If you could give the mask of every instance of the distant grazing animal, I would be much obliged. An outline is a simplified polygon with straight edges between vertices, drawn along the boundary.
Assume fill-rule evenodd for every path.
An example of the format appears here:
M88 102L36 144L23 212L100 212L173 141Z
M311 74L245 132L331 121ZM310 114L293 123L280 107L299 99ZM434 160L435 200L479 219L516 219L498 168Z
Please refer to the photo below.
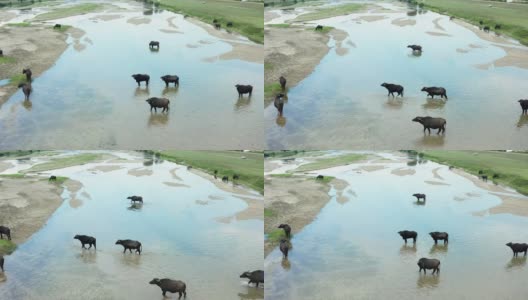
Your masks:
M2 270L3 273L4 271L4 258L1 254L0 257L0 267Z
M256 270L256 271L249 272L251 271L244 272L241 276L240 274L240 278L245 278L249 279L248 285L252 284L250 283L255 283L257 288L259 285L259 283L264 283L264 271L262 270Z
M49 177L48 182L56 181L57 179L58 178L54 175L53 175Z
M518 256L518 253L523 252L525 257L527 254L528 248L528 244L524 243L514 243L510 242L506 244L506 245L511 248L513 252L513 256L516 257Z
M279 114L279 116L283 116L284 100L283 101L284 94L279 94L275 96L274 105L277 110Z
M219 23L215 23L214 25L216 29L220 29L221 28L221 24Z
M90 245L88 249L91 249L92 245L94 246L94 249L96 249L96 239L93 237L85 235L75 235L74 239L76 239L80 241L84 250L86 244Z
M222 182L226 182L227 184L228 180L228 176L223 176L222 178Z
M188 15L184 15L184 18L188 18L190 16Z
M317 31L318 30L322 31L323 30L323 26L321 25L317 25L315 29Z
M441 96L441 99L445 97L446 101L448 98L446 94L446 89L442 87L424 87L420 90L428 93L428 96L431 96L434 100L434 96L437 95Z
M281 224L277 227L283 229L287 238L290 238L291 234L291 227L287 224Z
M0 49L0 57L4 56L3 55L3 50Z
M484 171L483 170L479 170L478 172L479 176L480 174L484 174Z
M134 202L139 202L143 203L143 198L140 196L130 196L126 198L132 201L130 202L136 203Z
M280 75L279 82L281 86L281 88L284 92L286 86L286 82L287 82L285 77L281 76Z
M488 180L488 176L486 175L482 175L481 178L483 181L487 181Z
M492 176L493 179L499 178L499 174L495 174L497 173L493 174L493 178Z
M243 85L237 84L235 86L238 92L240 98L241 96L242 98L243 94L249 94L249 97L251 97L253 88L251 85Z
M167 292L173 293L177 293L179 294L179 298L177 299L181 299L182 295L186 298L186 284L182 281L178 280L174 280L166 278L162 279L155 278L149 282L150 284L157 285L162 289L162 294L165 298Z
M418 45L408 45L407 48L411 48L413 51L422 52L422 46Z
M232 27L233 26L233 22L229 22L225 25L228 27Z
M217 19L213 19L213 23L218 23L218 20Z
M286 239L282 239L280 243L280 247L279 247L281 252L283 253L283 257L287 259L288 257L289 247L289 243Z
M496 30L500 30L501 29L501 25L500 24L496 24L494 28Z
M174 83L175 87L177 84L179 87L179 77L176 75L165 75L160 78L165 82L167 88L169 85L169 83Z
M432 275L433 273L433 276L436 271L437 275L440 270L439 265L440 267L440 261L437 259L422 258L418 261L417 265L420 267L419 272L424 271L424 274L426 274L426 269L431 269L433 270Z
M454 20L456 18L454 16L450 16L450 20Z
M53 28L56 29L61 29L62 25L60 24L55 24Z
M522 109L522 114L525 115L523 114L528 114L528 99L522 99L517 101L519 102Z
M157 113L157 108L162 108L162 112L168 112L170 103L170 100L166 98L165 98L152 97L144 101L150 104L150 109L151 113L153 108Z
M160 46L160 45L159 41L150 41L149 46L149 48L154 48L155 46L158 50Z
M398 95L403 97L404 87L400 85L388 83L382 83L381 86L386 88L388 91L388 95L386 96L392 95L394 98L394 95L395 91Z
M214 178L216 179L217 178L218 170L214 170Z
M193 168L190 164L188 167L187 165L187 170L191 170Z
M444 232L429 232L430 236L432 237L435 242L435 246L436 245L438 240L442 240L444 241L444 245L448 243L448 233Z
M402 230L404 231L399 231L398 234L404 239L405 243L407 243L407 239L413 238L413 243L416 243L417 235L418 234L414 231Z
M126 239L127 240L117 240L115 244L117 245L121 245L124 247L124 251L122 252L125 253L127 249L130 253L132 253L132 249L135 249L138 254L140 255L142 250L142 246L140 242L138 241Z
M32 78L32 73L31 69L27 68L25 69L23 69L22 74L25 74L26 76L26 80L29 82L31 82Z
M141 82L145 81L146 82L146 86L148 87L150 78L150 76L146 74L135 74L131 76L135 79L136 83L137 82L139 88Z
M238 180L239 180L239 175L238 174L234 174L232 178L233 181Z
M490 31L490 27L488 26L484 26L483 29L485 32L489 32Z
M418 202L420 199L424 199L422 200L426 201L426 195L424 194L418 193L413 194L414 198L415 196Z
M25 97L25 100L28 101L31 93L32 93L32 87L30 82L26 82L28 83L20 83L18 86L18 88L22 88L23 93Z
M479 20L479 24L482 25L483 25L483 21L481 20Z
M324 176L322 175L318 175L316 178L316 180L323 180L324 178Z
M424 134L427 129L430 135L432 129L438 129L437 135L438 134L442 133L441 132L445 133L446 120L442 118L436 118L428 116L424 117L416 117L411 121L416 122L417 122L423 125L424 129Z
M10 228L9 228L5 226L0 226L0 239L2 239L4 238L3 235L6 235L9 241L10 239L11 241L11 233Z

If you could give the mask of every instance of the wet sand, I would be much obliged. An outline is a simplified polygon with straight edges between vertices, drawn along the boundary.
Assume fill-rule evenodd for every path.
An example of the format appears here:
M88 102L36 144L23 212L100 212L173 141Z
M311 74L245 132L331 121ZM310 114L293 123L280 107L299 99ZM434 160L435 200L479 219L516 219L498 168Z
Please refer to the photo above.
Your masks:
M143 168L136 168L128 171L128 175L130 175L138 177L145 176L149 176L153 174L153 172L151 169Z
M127 22L128 23L135 25L149 24L151 21L151 19L150 18L140 17L135 17L128 19Z
M398 176L402 176L413 175L417 172L413 169L407 168L401 168L393 170L392 169L391 174L393 174Z
M15 166L12 163L8 162L6 162L0 161L0 173L13 167Z
M112 14L103 14L101 15L97 15L91 18L90 19L90 20L99 21L109 21L119 19L123 17L122 15Z
M100 171L105 173L110 172L121 169L125 168L124 167L119 165L99 165L92 168L87 171L97 172L95 171Z
M391 24L396 25L401 27L408 26L413 26L416 24L416 20L407 18L399 18L392 21Z
M369 22L374 22L389 18L385 15L364 15L366 16L362 16L355 19L354 20L364 21Z
M451 36L450 34L437 32L427 31L426 33L433 36Z

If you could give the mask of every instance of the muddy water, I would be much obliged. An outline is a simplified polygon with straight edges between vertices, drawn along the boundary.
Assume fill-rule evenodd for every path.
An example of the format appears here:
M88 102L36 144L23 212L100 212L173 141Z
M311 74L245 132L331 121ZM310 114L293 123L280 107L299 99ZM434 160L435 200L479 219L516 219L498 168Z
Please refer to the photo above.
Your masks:
M335 40L330 41L331 50L310 76L288 91L288 99L284 109L284 118L277 118L276 109L271 105L265 109L267 133L267 146L274 149L308 148L312 149L353 148L359 149L438 148L525 148L528 144L528 116L522 116L518 100L525 98L528 91L523 86L528 77L528 70L513 66L484 69L481 67L506 55L500 45L528 50L514 42L492 43L478 37L475 33L439 14L430 12L407 17L406 8L386 3L377 3L393 12L386 13L376 11L315 21L306 26L320 24L344 30L349 36L340 45L348 49L347 53L337 52ZM426 115L447 118L447 129L445 136L423 136L421 125L411 122L414 117ZM425 93L420 91L423 86L444 86L447 90L449 101L427 99ZM379 85L384 82L397 83L405 86L404 99L387 97L387 91ZM405 47L409 44L421 44L424 48L422 56L415 56ZM279 19L290 21L292 12L280 15ZM400 26L391 23L405 21L411 19L410 25ZM372 22L372 16L379 16L383 18Z
M511 298L523 297L528 291L525 279L528 274L525 256L513 260L511 251L505 244L511 241L527 242L528 234L522 229L528 226L528 218L504 214L477 216L480 212L501 203L500 199L486 190L478 187L471 181L451 171L447 167L430 162L422 163L412 167L403 162L356 164L321 171L317 174L331 175L347 181L351 185L343 192L350 200L343 204L337 203L334 189L330 192L332 199L313 222L292 238L293 247L288 262L282 261L282 255L277 248L265 259L266 283L265 295L271 299L401 299L502 299L507 295ZM438 258L441 262L440 276L420 275L416 263L420 257ZM447 231L451 242L445 247L440 244L436 247L428 234L432 231ZM418 240L414 247L411 241L406 247L397 232L405 229L418 231ZM427 197L426 205L416 205L412 193L425 193ZM410 168L416 171L415 175L399 176L390 173L401 168ZM384 166L386 169L370 172L357 170L364 165L371 166ZM523 202L528 198L518 195Z
M244 44L253 44L242 37L230 34L231 41L210 35L206 30L184 19L182 15L165 11L143 16L143 7L138 4L130 3L127 11L115 11L110 14L119 18L105 21L97 17L105 13L97 13L51 21L74 26L86 32L80 39L70 38L71 45L52 68L34 80L30 104L25 102L22 92L18 91L0 109L1 149L47 149L51 148L102 149L114 148L127 149L148 148L231 149L262 148L262 95L263 64L239 59L223 59L218 57L233 50L232 41ZM170 113L149 113L150 106L144 101L150 97L165 97L170 99ZM254 88L253 98L239 98L234 84L253 84ZM166 87L159 77L167 74L177 74L180 78L180 88ZM144 83L140 89L130 75L144 72L151 77L150 86L146 90ZM160 51L150 51L148 45L150 40L158 40L161 44Z
M46 225L6 259L6 281L0 283L0 298L5 299L133 299L161 299L160 288L147 284L154 277L166 277L180 279L187 283L187 299L263 299L263 289L251 287L238 277L245 269L262 269L262 236L263 224L261 220L236 221L225 223L216 220L245 209L246 205L236 193L229 193L219 189L211 182L187 171L184 167L167 162L158 162L146 167L141 159L134 155L129 162L117 163L122 169L106 172L94 170L99 164L90 164L53 171L55 175L66 176L81 182L82 186L75 197L82 205L71 206L71 194L65 191L63 204L52 216ZM137 239L143 244L143 254L122 254L122 247L114 244L116 239ZM87 234L97 237L97 250L81 250L80 243L72 238L76 234ZM145 204L141 208L132 209L126 197L133 194L143 195ZM138 176L128 175L129 170L146 168L154 172L149 176ZM169 186L163 182L173 182L187 186ZM257 193L248 197L260 199Z

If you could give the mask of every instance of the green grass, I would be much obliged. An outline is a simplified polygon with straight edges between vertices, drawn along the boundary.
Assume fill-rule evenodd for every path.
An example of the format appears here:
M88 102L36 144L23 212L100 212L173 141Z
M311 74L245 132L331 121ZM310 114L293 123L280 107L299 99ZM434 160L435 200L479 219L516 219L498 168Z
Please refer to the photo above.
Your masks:
M238 182L243 185L258 191L262 194L264 190L263 165L263 154L260 152L222 151L161 151L159 157L183 165L191 165L192 167L213 175L214 170L218 170L218 176L221 177L228 175L231 179L234 174L238 174L240 178ZM243 155L247 159L241 159Z
M67 167L81 165L91 162L100 158L101 154L85 153L84 154L80 154L72 156L56 158L52 159L48 162L43 163L32 166L30 169L22 171L25 173L32 172L39 172L65 168Z
M468 22L478 26L480 19L493 30L495 24L501 24L502 28L498 32L503 33L513 38L519 40L523 45L528 45L528 5L521 3L509 3L493 1L471 0L429 0L425 1L421 0L416 2L421 3L427 8L434 11L466 20ZM490 4L494 7L489 7Z
M293 171L297 172L302 172L311 171L329 168L349 164L366 158L366 155L360 154L346 154L338 156L327 158L318 159L317 161L303 165L299 166L298 168Z
M16 244L11 241L3 239L0 239L0 254L3 255L8 255L12 253L16 250L17 246Z
M0 177L9 178L19 179L20 178L25 178L25 175L24 174L16 173L14 174L0 174Z
M265 157L282 158L293 157L299 154L302 154L303 156L307 153L303 150L283 150L279 151L265 151Z
M263 14L264 8L262 2L239 1L233 0L159 0L160 7L176 12L189 15L209 24L213 24L213 19L217 19L225 30L227 22L233 22L233 27L230 27L229 29L247 37L253 41L262 44L264 43L264 35L263 30L264 18Z
M443 164L454 166L474 175L478 175L478 170L483 170L486 175L495 182L512 188L525 195L528 195L528 153L510 153L495 151L424 151L424 158ZM492 179L493 174L498 174L500 178Z
M24 74L18 74L11 76L9 80L9 84L16 85L20 84L18 83L26 82L26 75Z
M31 23L27 22L22 22L20 23L10 23L6 24L7 26L18 27L27 27L31 26Z
M42 21L58 19L93 12L102 8L103 6L102 4L88 3L84 3L68 7L59 8L52 10L52 11L37 15L33 20L38 21Z
M15 59L11 57L3 56L1 57L0 58L0 64L6 64L15 62Z
M273 210L266 208L264 210L264 217L271 218L269 217L274 217L276 216L276 212L273 211Z
M271 24L267 25L270 27L279 28L288 28L292 25L287 23L283 23L281 24Z
M293 174L289 173L286 173L282 174L270 174L271 177L282 178L289 178L293 177Z
M270 84L265 84L264 90L265 92L265 98L272 98L277 94L283 91L279 83L272 83Z
M285 233L283 229L276 229L268 233L267 234L267 241L273 243L279 243L281 239L286 239L286 237Z
M301 15L294 19L294 21L300 22L317 20L329 18L338 16L347 15L358 11L364 8L366 6L363 4L357 4L351 3L349 4L338 5L334 6L321 8L316 10L316 11Z

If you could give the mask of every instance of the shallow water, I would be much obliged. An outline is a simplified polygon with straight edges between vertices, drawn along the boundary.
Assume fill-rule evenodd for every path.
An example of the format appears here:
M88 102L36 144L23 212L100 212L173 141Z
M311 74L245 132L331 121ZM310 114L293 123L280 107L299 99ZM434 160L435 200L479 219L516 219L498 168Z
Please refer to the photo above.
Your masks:
M371 172L357 172L356 168L366 164L357 164L319 171L318 174L331 175L347 181L351 185L343 192L350 200L342 205L336 201L335 190L331 190L332 199L322 210L315 220L292 238L293 249L287 262L282 260L282 255L277 248L268 255L265 261L266 281L266 298L275 299L386 299L484 299L523 298L528 291L525 279L528 274L525 256L512 260L512 252L505 244L511 241L528 242L528 234L523 230L528 224L528 218L505 214L478 216L474 214L499 204L501 199L487 191L476 186L471 181L450 171L447 166L423 161L413 167L404 162L375 164L387 167L382 170ZM438 258L441 262L440 276L432 276L429 270L426 276L418 274L417 260L422 257ZM432 231L445 231L449 233L450 242L445 248L441 242L435 247L428 233ZM418 232L418 240L414 248L411 240L406 247L398 234L399 230L413 230ZM411 176L398 176L390 173L397 168L412 168L417 172ZM412 193L425 193L427 197L426 205L416 205ZM424 181L442 182L449 185L431 185ZM432 172L437 168L438 175L444 180L437 179ZM522 201L528 199L519 195ZM464 201L454 200L462 197Z
M288 99L284 109L284 118L278 118L276 109L270 104L265 110L268 149L294 149L298 148L321 149L368 149L449 148L524 149L528 144L528 116L521 116L521 110L517 100L525 98L527 91L524 83L528 78L528 70L515 67L497 67L486 71L475 66L485 64L505 56L505 52L495 44L479 38L471 31L441 15L431 12L409 17L404 7L379 2L381 6L393 9L391 13L364 13L315 21L311 23L331 26L346 31L348 36L341 45L349 49L347 54L341 56L336 53L334 40L330 41L331 50L322 60L313 73L296 86L288 90ZM424 136L422 126L411 121L415 116L425 116L444 117L447 121L446 134L442 136L434 134ZM423 86L442 86L446 88L449 101L427 99L425 93L420 91ZM387 90L379 85L384 82L403 84L405 90L403 99L387 97ZM390 23L399 18L416 20L416 25L399 27ZM387 18L372 22L353 20L364 15L383 15ZM425 48L421 56L412 56L408 44L420 44ZM451 36L434 36L425 32L447 33ZM445 31L435 28L433 21L439 18L438 23ZM456 52L457 48L469 50L465 53Z
M182 15L166 11L143 16L143 7L139 4L130 3L129 11L110 12L123 18L108 21L92 20L98 13L51 21L74 26L87 32L80 40L86 48L80 51L74 48L74 40L70 39L72 44L49 70L34 80L31 103L24 102L22 91L18 91L0 108L0 148L7 149L105 149L112 148L127 149L148 148L227 149L245 149L262 148L263 129L262 116L262 99L263 65L237 59L231 60L217 59L219 55L231 51L232 47L228 42L208 34L204 29L184 19ZM150 106L144 101L150 97L166 97L170 99L170 113L149 113ZM234 84L253 84L254 88L253 98L239 98ZM180 78L180 88L166 88L160 77L167 74L177 74ZM146 73L151 77L149 89L143 84L139 89L131 74ZM148 43L153 39L161 42L160 52L149 52ZM136 25L126 22L132 18L147 18L151 23ZM237 42L250 43L247 39L240 37ZM168 22L170 18L177 28L171 27ZM162 32L161 29L180 32Z
M77 208L70 206L70 192L63 193L65 200L43 228L34 234L11 255L6 257L6 281L0 284L0 299L117 299L161 299L161 289L148 283L154 277L180 279L187 283L187 299L263 299L263 288L249 287L239 276L244 270L262 269L262 238L263 224L262 220L234 221L230 223L222 223L216 220L245 209L246 205L237 195L220 190L211 182L187 171L185 167L166 162L157 161L153 165L145 167L141 156L133 155L136 162L118 163L123 169L106 173L89 169L102 164L92 164L52 171L54 175L66 176L81 182L83 186L76 197L83 203ZM116 239L138 239L144 248L141 255L122 253L123 248L115 243ZM97 251L81 249L79 241L72 239L75 234L94 235L97 239ZM145 204L139 209L130 209L130 204L126 197L133 194L143 195ZM152 175L138 177L127 174L129 169L146 168L154 171ZM176 187L165 185L165 181L182 183L190 187ZM207 205L197 205L196 200L209 201ZM176 168L175 174L182 180L174 179L170 171ZM261 199L256 193L252 198Z

